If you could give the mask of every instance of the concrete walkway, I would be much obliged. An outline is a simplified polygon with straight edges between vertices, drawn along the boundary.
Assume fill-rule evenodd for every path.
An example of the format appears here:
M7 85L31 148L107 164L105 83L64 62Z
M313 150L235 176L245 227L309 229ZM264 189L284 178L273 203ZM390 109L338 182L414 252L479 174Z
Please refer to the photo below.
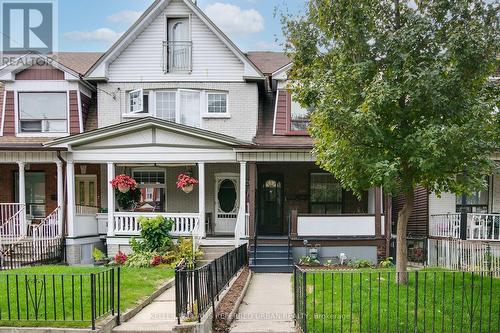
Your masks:
M133 333L152 332L161 332L165 333L170 332L176 323L175 310L175 287L171 287L147 306L131 319L121 325L114 328L113 332Z
M240 333L278 332L295 332L293 320L293 296L291 274L257 273L253 276L246 294L240 306L239 311L233 324L231 332Z

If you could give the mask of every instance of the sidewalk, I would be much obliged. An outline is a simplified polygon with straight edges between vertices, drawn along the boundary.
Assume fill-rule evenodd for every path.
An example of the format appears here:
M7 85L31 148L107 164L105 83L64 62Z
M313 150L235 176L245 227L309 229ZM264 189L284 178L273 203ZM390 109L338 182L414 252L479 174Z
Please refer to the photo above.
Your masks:
M253 276L246 294L241 304L237 315L230 332L239 333L280 332L287 333L295 332L293 320L293 298L291 274L256 273Z
M175 310L175 287L171 287L127 322L126 322L121 325L114 328L113 332L133 333L148 332L161 332L165 333L170 332L176 323Z

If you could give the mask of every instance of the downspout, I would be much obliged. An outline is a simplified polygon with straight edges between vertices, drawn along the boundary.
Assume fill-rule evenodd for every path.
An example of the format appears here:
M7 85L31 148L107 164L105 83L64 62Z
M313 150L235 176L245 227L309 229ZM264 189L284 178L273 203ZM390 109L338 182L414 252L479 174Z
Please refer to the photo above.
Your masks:
M64 195L65 194L67 193L67 184L66 177L63 176L63 189L64 200L63 202L64 204L61 210L62 216L63 216L63 220L61 234L63 242L62 243L62 247L64 262L67 262L67 254L65 250L66 248L65 244L65 240L67 221L67 195ZM63 175L65 174L64 170L66 169L66 160L62 157L61 152L59 149L57 152L57 157L61 162L63 166Z

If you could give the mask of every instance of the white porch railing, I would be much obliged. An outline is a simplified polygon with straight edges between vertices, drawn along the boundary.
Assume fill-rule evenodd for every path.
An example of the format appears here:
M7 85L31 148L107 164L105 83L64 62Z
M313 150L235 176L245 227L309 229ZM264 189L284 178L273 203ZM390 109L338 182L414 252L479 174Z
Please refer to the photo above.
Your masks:
M500 241L500 214L489 214L469 213L467 216L467 239L470 240L496 241ZM431 215L429 223L429 235L435 237L460 239L460 223L461 213L451 213L449 214L445 214Z
M241 239L243 239L248 238L249 232L249 226L250 214L248 213L239 213L238 216L235 227L234 234L235 242L235 246L237 247L241 245Z
M98 213L98 207L81 205L75 205L75 211L76 215L94 215Z
M37 225L33 227L33 244L35 259L38 260L49 246L49 242L60 237L61 233L59 229L59 216L62 212L59 206L55 210Z
M445 237L460 238L460 213L451 213L449 214L439 214L431 216L429 222L429 235L437 237Z
M17 204L11 204L19 210L13 211L14 208L5 208L4 212L13 213L0 226L0 249L3 244L11 244L15 243L19 241L26 236L27 229L26 224L26 216L25 205ZM7 204L2 206L7 207ZM5 217L8 215L4 215Z
M139 217L151 217L162 216L173 220L174 224L171 233L172 236L191 236L192 232L199 220L199 213L150 213L128 212L116 212L114 215L114 226L113 230L115 235L131 235L129 236L140 235L141 230L139 221Z
M25 205L20 203L0 203L0 226L2 225L21 210L25 210Z

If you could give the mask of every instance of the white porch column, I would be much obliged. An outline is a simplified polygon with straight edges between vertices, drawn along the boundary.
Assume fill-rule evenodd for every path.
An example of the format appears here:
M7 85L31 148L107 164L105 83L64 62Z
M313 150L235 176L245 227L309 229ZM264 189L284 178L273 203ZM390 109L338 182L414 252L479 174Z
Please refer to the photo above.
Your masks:
M63 174L63 165L61 161L57 161L56 163L57 171L57 201L59 209L58 220L58 234L62 236L63 221L64 203L64 195Z
M75 220L75 179L74 162L69 160L68 160L66 164L66 171L67 193L67 233L68 237L75 237L75 224L74 226Z
M198 190L199 198L199 218L200 228L199 228L201 235L199 236L205 237L206 235L205 224L205 163L203 162L199 162L198 165L198 170L199 192Z
M18 188L19 194L18 192L19 203L22 204L26 205L26 196L25 169L25 163L23 162L18 162L18 168L19 166L18 175ZM20 234L25 235L27 230L26 219L27 208L25 205L25 210L21 217L21 222L20 229L21 227Z
M246 217L246 162L240 162L240 170L239 203L239 214L237 222L239 224L237 229L240 235L234 235L238 237L243 235L245 229Z
M115 165L111 162L107 162L107 176L108 180L107 182L107 186L108 220L108 231L107 236L114 236L114 219L115 203L115 199L114 190L111 185L111 181L115 178Z

